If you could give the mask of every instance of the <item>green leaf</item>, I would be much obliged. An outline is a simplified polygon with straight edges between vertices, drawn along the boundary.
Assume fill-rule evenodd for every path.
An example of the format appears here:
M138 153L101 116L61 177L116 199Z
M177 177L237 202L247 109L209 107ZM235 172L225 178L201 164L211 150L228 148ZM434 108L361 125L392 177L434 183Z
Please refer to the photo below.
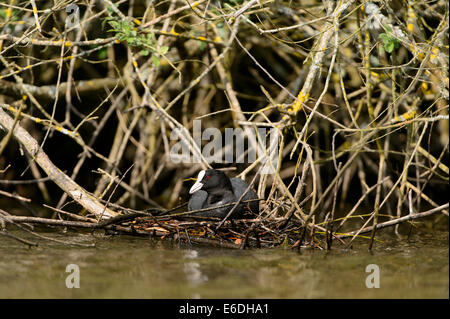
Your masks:
M395 48L395 43L391 41L392 42L387 43L385 46L385 48L386 52L391 53Z
M98 58L102 60L107 58L107 50L106 48L102 48L99 52L98 50Z
M385 33L381 33L379 36L379 37L383 42L385 44L389 41L390 37Z
M162 55L166 54L168 52L169 48L168 46L164 46L160 48L159 53Z
M160 65L160 61L158 57L156 55L152 55L152 60L155 67L158 67Z
M394 44L396 50L399 46L399 41L396 39L394 39Z
M103 30L105 27L106 22L107 24L107 18L106 18L102 21L101 26Z
M380 34L379 35L379 39L381 39L383 43L383 48L386 52L390 53L394 51L395 49L399 47L399 41L389 33L382 33Z
M115 29L118 29L120 25L119 22L113 20L109 20L111 21L108 21L109 25Z
M148 56L150 52L148 51L150 50L143 49L145 50L141 50L141 54L144 56Z

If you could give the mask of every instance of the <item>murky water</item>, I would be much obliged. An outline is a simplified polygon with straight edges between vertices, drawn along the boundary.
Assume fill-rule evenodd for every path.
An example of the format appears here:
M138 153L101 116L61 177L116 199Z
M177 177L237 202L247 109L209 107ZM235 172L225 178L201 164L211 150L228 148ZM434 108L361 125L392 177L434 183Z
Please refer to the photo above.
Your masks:
M232 250L228 249L180 246L164 242L126 236L109 237L99 234L94 235L83 233L62 234L57 232L45 233L46 236L83 243L96 243L96 248L88 248L69 246L38 239L40 246L30 248L7 237L0 237L0 298L249 298L449 298L449 252L447 231L414 231L409 240L398 239L389 232L379 231L378 238L383 241L377 243L372 254L367 251L367 240L356 241L352 250L342 251L337 244L331 252L319 251L304 251L300 254L295 251L279 249ZM66 288L67 264L78 264L80 272L80 288ZM380 288L366 288L366 278L373 273L365 273L368 264L376 264L380 271ZM21 232L13 232L17 235L36 241L37 239Z

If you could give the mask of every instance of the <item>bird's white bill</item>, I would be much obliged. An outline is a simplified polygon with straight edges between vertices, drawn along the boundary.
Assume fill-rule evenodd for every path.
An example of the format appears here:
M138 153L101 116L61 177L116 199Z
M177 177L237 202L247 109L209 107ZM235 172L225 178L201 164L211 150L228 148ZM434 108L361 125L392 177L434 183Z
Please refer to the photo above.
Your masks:
M192 194L199 190L203 187L203 183L201 183L198 179L195 184L191 187L189 193Z
M203 183L201 183L205 174L205 170L201 170L198 175L196 183L192 186L189 192L191 194L199 190L203 187Z

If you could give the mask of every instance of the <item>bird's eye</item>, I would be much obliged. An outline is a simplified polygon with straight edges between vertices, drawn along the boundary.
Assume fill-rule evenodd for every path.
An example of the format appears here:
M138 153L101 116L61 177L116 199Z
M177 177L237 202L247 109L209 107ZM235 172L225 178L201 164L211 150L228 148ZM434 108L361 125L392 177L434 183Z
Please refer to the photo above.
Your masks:
M206 180L207 180L211 177L209 176L210 175L206 176Z

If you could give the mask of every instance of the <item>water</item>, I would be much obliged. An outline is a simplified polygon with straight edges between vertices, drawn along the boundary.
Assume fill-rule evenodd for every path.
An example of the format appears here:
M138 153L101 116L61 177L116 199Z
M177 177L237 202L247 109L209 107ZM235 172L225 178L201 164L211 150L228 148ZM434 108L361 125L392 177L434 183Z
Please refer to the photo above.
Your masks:
M331 252L315 250L298 252L284 249L270 249L236 250L172 244L168 242L128 236L105 236L100 232L93 235L87 233L71 232L65 235L57 231L42 233L49 237L83 243L96 243L96 248L73 247L36 238L20 231L12 231L16 235L39 242L39 246L30 248L7 237L0 237L0 298L449 298L449 284L448 231L414 231L409 240L396 238L390 231L380 231L376 237L383 242L377 242L372 253L367 252L367 240L356 240L352 250L342 251L337 243ZM66 268L67 264L78 264L80 271L80 288L67 289L66 284ZM368 264L377 264L380 270L380 288L367 288L365 282L368 275L365 271Z

